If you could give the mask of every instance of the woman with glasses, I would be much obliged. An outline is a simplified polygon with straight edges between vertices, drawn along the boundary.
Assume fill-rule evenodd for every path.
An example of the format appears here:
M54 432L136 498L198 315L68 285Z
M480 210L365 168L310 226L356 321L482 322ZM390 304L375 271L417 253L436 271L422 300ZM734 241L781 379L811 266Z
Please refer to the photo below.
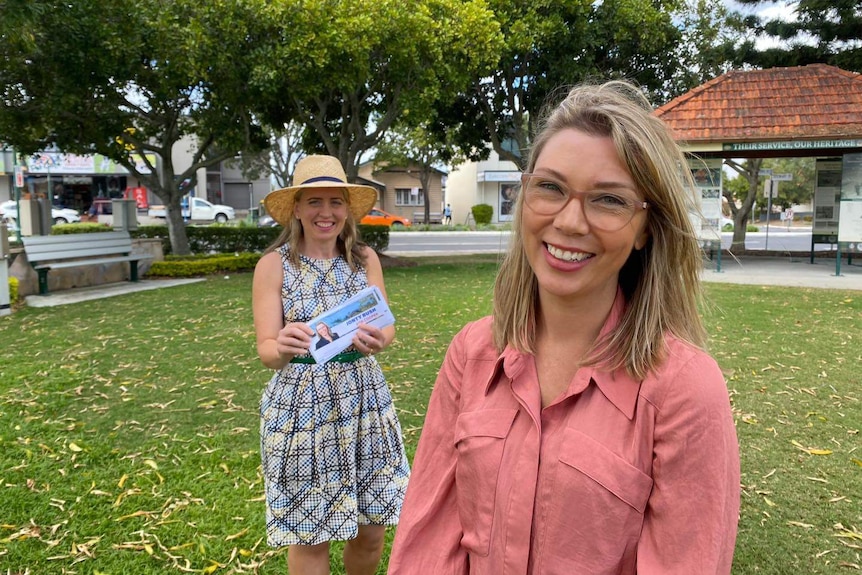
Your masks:
M706 337L698 310L701 255L689 215L695 208L685 158L640 91L627 82L577 86L546 116L534 142L515 206L512 241L495 283L493 315L467 325L452 341L433 390L389 564L389 574L585 574L728 574L731 569L739 506L739 454L728 391L719 366L703 349Z

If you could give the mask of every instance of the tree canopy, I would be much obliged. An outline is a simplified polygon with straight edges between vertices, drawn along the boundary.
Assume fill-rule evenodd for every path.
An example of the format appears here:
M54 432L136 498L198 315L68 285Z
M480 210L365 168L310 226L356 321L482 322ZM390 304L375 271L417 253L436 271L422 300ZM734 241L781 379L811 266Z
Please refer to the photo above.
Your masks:
M187 0L162 0L141 5L130 0L103 0L97 3L74 0L21 0L6 2L0 25L0 83L4 92L0 106L0 139L24 155L48 148L78 154L98 153L117 161L166 204L172 251L182 255L190 250L180 210L181 197L189 192L196 171L237 155L241 149L258 149L266 143L251 117L245 91L251 66L248 59L262 37L256 31L260 8L251 0L225 0L204 3ZM172 153L180 143L194 150L193 161L186 169L176 170ZM152 153L159 157L158 167L148 160Z
M826 63L849 71L862 72L862 3L858 0L800 0L780 3L787 7L787 17L765 20L754 16L750 21L751 28L756 32L780 41L780 45L757 51L752 48L743 56L748 62L762 68L781 66L797 66L815 63ZM778 4L778 0L738 0L742 4L755 5Z
M478 157L488 141L502 159L521 165L544 106L560 95L560 88L593 78L625 77L636 81L649 91L660 92L667 89L679 63L672 55L680 39L680 31L673 21L672 14L678 3L673 0L607 0L603 2L584 0L544 0L537 2L523 2L515 0L495 0L490 4L504 36L505 43L491 72L474 75L472 85L452 103L443 102L438 110L436 130L447 133L460 144L467 157Z
M500 46L499 26L483 0L289 0L275 3L270 7L267 17L274 41L259 53L251 85L259 117L266 124L280 126L296 121L306 126L305 151L319 151L338 157L345 167L349 179L355 179L363 154L375 147L397 120L407 121L406 117L424 118L435 103L453 98L473 74L486 70Z

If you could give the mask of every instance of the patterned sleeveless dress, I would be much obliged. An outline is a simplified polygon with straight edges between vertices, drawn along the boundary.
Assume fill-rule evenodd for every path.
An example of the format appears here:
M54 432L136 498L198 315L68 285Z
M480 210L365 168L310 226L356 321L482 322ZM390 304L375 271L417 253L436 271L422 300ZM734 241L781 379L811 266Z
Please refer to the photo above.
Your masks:
M312 545L332 540L348 540L356 537L359 525L396 525L410 474L400 427L383 373L374 356L347 363L330 362L323 364L290 363L275 373L266 388L260 404L262 469L265 482L267 541L273 547L297 544ZM345 300L367 286L367 278L362 267L354 273L342 256L326 261L300 256L301 266L298 270L287 260L288 246L283 246L277 250L282 258L284 273L282 294L284 322L307 321Z

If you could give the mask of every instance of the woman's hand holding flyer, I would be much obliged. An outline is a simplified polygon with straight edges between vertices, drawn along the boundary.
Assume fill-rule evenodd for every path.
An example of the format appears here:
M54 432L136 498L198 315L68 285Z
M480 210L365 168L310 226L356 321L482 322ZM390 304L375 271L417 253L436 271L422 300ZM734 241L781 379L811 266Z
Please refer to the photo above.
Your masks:
M393 324L395 320L384 297L378 287L370 286L335 308L327 311L313 319L307 324L315 333L309 352L317 363L325 363L351 345L354 333L360 324L366 324L381 328ZM324 328L317 329L322 323Z

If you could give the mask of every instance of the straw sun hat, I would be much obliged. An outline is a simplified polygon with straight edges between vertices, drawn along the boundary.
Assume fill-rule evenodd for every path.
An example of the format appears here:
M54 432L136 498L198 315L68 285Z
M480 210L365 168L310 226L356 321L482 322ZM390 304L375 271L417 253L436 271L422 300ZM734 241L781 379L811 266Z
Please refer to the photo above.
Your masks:
M310 188L344 189L347 193L349 208L357 222L371 210L377 199L377 191L370 186L351 184L346 181L346 176L342 166L337 158L326 155L310 155L297 162L293 178L295 185L271 192L263 199L266 210L281 226L287 226L294 215L294 209L297 193Z

